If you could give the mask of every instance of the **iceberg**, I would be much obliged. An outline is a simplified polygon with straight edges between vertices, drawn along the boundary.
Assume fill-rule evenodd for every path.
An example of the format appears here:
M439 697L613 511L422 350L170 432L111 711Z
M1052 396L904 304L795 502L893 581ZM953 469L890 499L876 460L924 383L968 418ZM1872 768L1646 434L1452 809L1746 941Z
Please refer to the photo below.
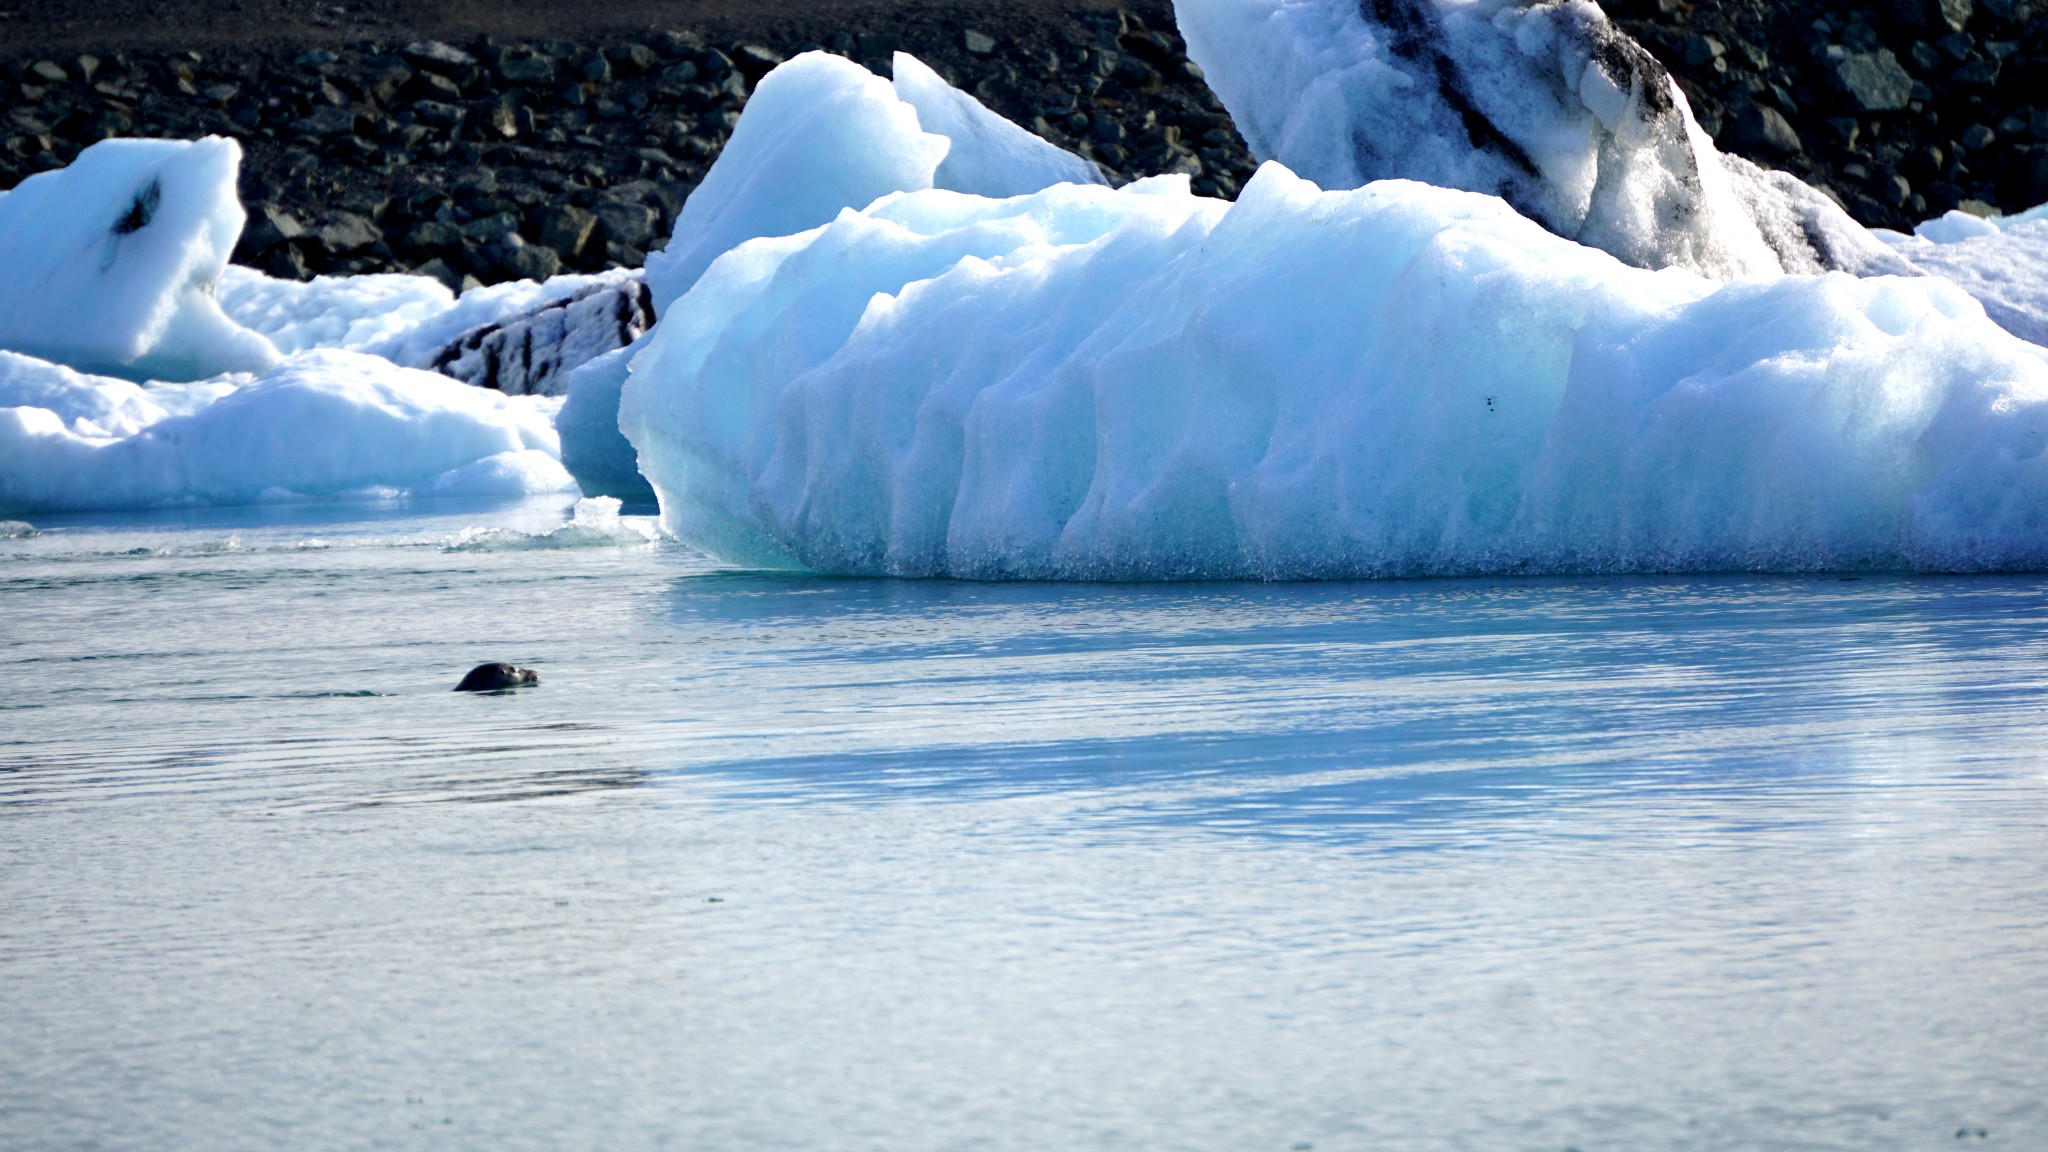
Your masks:
M235 192L241 152L232 140L210 137L195 142L113 139L88 147L69 167L29 177L0 199L0 266L8 274L0 289L0 347L89 372L132 379L193 380L236 371L263 371L279 361L278 350L262 336L235 323L219 308L213 293L246 219Z
M585 493L607 495L641 503L654 501L655 493L641 473L636 450L620 431L618 419L621 395L633 360L645 346L645 336L636 343L592 360L570 372L566 381L566 396L555 421L562 448L562 462Z
M1662 65L1585 0L1175 0L1175 15L1190 52L1258 158L1278 161L1327 189L1353 189L1376 179L1402 178L1499 196L1550 230L1642 268L1680 268L1713 277L1843 270L1864 274L1910 271L1832 201L1797 179L1720 153L1694 120L1683 95Z
M628 521L621 516L622 501L610 496L579 498L568 522L545 532L529 533L502 527L466 529L443 548L449 552L553 551L574 549L632 547L655 543L659 537L658 531L638 519Z
M798 233L823 224L845 210L859 210L886 194L937 187L990 196L1022 195L1062 182L1104 183L1094 163L1058 148L991 111L907 53L895 54L893 83L844 58L814 50L787 61L763 76L720 156L686 202L666 248L649 256L646 269L658 313L688 290L715 258L749 239Z
M802 232L892 192L928 188L949 147L947 138L922 130L915 107L900 100L889 82L848 60L822 52L806 52L778 66L760 80L727 144L679 213L669 245L648 257L646 271L658 314L690 288L715 258L749 239Z
M1059 183L1105 184L1102 172L1093 162L1053 145L987 108L972 96L950 85L927 65L908 53L896 52L892 64L892 86L897 96L915 109L921 130L946 137L949 147L929 186L997 198L1025 195Z
M16 512L67 511L256 503L337 497L417 495L506 496L574 490L561 464L548 400L505 396L359 353L325 350L295 355L260 376L184 385L149 385L82 374L17 355L0 355L0 508Z
M1496 198L1392 180L1331 193L1268 163L1232 206L1188 194L1186 182L1157 178L1117 190L1069 185L1003 201L930 190L897 195L798 236L752 241L723 256L662 319L624 385L619 423L659 495L665 529L687 544L734 563L864 574L1054 579L1309 578L1648 571L2041 568L2048 556L2048 352L2006 334L1957 286L1936 277L1775 276L1720 282L1677 269L1647 271L1549 233Z
M722 153L682 209L669 245L648 258L647 277L657 315L685 294L717 257L749 240L801 233L890 194L939 187L993 198L1026 194L1061 183L1105 184L1100 168L1000 117L906 52L894 55L892 82L836 55L810 51L780 65L762 79ZM567 398L560 417L564 462L587 491L641 500L653 494L640 472L634 450L617 428L618 397L643 340L620 353L588 358L560 376Z

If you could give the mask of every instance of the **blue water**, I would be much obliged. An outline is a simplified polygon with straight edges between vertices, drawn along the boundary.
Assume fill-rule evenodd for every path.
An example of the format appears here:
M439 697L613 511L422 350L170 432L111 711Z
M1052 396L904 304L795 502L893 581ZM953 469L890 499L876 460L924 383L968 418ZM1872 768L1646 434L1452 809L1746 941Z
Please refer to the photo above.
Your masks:
M561 506L291 509L43 522L40 538L0 541L0 1149L255 1149L1879 1149L2048 1148L2048 578L1758 578L1444 581L1316 585L1049 586L865 581L726 571L676 546L447 552L466 527L549 528ZM470 664L491 658L537 667L539 688L489 697L447 691Z

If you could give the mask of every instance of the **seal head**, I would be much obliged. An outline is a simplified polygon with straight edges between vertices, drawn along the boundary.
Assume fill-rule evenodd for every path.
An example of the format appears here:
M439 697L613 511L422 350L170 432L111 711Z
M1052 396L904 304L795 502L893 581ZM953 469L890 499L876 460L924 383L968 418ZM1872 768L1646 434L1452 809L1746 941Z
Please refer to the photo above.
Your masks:
M480 664L465 675L454 691L463 692L491 692L508 690L539 683L539 676L535 671L501 662Z

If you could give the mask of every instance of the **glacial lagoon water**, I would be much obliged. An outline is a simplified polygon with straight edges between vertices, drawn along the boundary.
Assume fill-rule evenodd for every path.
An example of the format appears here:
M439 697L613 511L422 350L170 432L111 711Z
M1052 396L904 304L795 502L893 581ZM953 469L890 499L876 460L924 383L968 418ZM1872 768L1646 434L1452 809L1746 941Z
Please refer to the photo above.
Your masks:
M0 540L0 1147L11 1149L676 1149L1699 1150L2048 1148L2048 578L1745 577L1152 586L867 581L725 570L677 546L449 551L473 527L549 528L561 505L340 507L45 521L39 538ZM448 691L468 665L490 658L537 667L539 689L478 697Z

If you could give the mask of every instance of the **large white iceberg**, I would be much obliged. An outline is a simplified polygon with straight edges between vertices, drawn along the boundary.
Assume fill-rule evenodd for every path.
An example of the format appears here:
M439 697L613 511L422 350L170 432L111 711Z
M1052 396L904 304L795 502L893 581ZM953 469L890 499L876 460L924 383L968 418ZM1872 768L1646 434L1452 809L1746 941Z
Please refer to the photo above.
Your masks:
M202 384L140 386L124 380L87 376L18 355L0 354L0 509L23 512L235 504L332 497L409 495L504 496L573 490L573 482L561 466L550 401L506 396L369 356L334 350L299 354L253 380L224 379Z
M1497 199L1394 180L1331 193L1267 164L1232 207L1155 179L1120 191L1066 185L1005 202L931 191L895 196L801 236L752 242L723 257L663 319L625 384L621 420L676 537L731 562L858 573L1044 578L1310 577L1657 570L1982 569L2048 565L2048 354L1999 330L1969 296L1941 278L1768 277L1722 284L1681 271L1642 271L1548 233Z
M1585 0L1177 0L1175 14L1189 49L1256 156L1281 162L1327 189L1352 189L1375 179L1401 178L1498 195L1552 231L1644 268L1680 267L1714 277L1839 269L1865 273L1907 270L1827 197L1794 178L1718 152L1694 120L1682 94L1663 66Z
M212 294L246 220L235 191L241 152L232 140L211 137L198 141L112 140L93 145L65 169L31 176L0 200L0 347L88 371L135 379L191 380L234 371L260 371L277 362L279 354L269 341L229 320Z

